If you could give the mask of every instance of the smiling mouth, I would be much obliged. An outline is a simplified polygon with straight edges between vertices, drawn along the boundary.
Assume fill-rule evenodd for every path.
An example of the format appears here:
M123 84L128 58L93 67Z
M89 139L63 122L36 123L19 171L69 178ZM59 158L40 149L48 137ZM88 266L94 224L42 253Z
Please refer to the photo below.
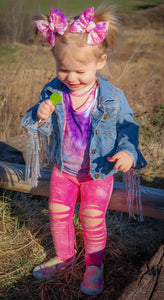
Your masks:
M68 82L68 87L71 89L75 90L80 88L81 86L81 84L69 84Z
M68 83L69 86L74 87L79 87L81 85L79 84L72 84Z

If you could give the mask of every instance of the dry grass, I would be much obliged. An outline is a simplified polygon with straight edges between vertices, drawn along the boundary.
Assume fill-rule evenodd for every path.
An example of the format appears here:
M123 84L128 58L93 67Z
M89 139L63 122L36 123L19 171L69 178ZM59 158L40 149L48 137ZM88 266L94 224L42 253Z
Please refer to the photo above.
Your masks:
M133 220L128 220L128 216L125 213L120 224L120 214L109 210L106 218L108 233L108 237L104 260L104 266L105 286L104 293L98 297L89 297L82 295L79 288L81 283L85 268L84 261L84 251L81 227L79 223L77 215L78 211L77 207L74 220L76 228L76 246L77 252L76 263L68 272L56 276L55 279L47 281L37 281L33 278L32 273L33 267L47 259L54 256L54 251L50 232L47 205L47 198L38 197L15 192L2 194L0 200L0 267L0 299L39 299L45 300L52 299L60 300L81 299L118 299L125 287L130 283L136 279L144 264L147 263L163 242L164 235L163 234L163 222L147 218L146 217L144 223L140 224Z
M12 62L7 63L8 57L7 57L5 62L1 64L0 81L0 96L1 98L0 111L2 123L1 124L1 140L5 140L7 137L18 135L22 133L21 119L27 109L35 103L38 99L40 92L42 86L48 81L50 77L52 78L53 67L51 55L49 49L45 48L41 48L37 46L27 46L15 44L11 46L15 51L12 58Z
M164 91L163 79L164 75L163 52L164 43L163 36L163 23L159 21L158 26L153 26L148 22L147 26L143 26L136 27L131 25L130 27L124 26L121 30L120 41L115 52L109 56L109 62L107 68L106 76L111 80L113 84L124 90L130 104L136 116L150 116L161 103L164 103L163 95ZM2 141L9 137L18 135L23 131L20 123L20 115L24 115L27 109L37 101L41 90L45 83L46 83L55 76L55 62L50 51L50 47L42 46L42 38L37 45L32 45L14 44L6 46L1 46L0 51L0 112L3 116L2 120L3 128L0 128L0 136ZM164 5L157 9L162 12L164 10ZM135 16L132 15L131 22ZM130 18L127 15L126 19ZM145 18L141 21L144 22Z
M161 34L157 34L156 30L150 28L148 29L143 28L141 29L129 29L124 32L124 38L121 42L122 47L121 50L116 53L114 59L111 59L112 78L111 78L114 84L124 90L129 102L132 107L134 112L136 116L141 116L145 113L150 116L160 104L164 102L163 94L164 90L163 84L164 64L161 63L163 60L162 48L164 47L164 41Z
M163 52L164 42L162 38L161 31L150 27L138 29L124 27L121 40L117 47L116 51L110 55L108 64L104 74L111 80L113 84L124 90L130 104L135 114L135 118L141 124L140 147L148 162L148 166L144 171L145 179L149 185L162 188L164 180L163 168L164 160L163 141L156 138L155 132L147 141L148 130L152 127L162 135L162 124L152 125L151 120L153 114L164 102L163 96L164 92L163 80L164 76ZM31 107L38 99L41 90L44 85L55 76L55 64L49 47L43 46L39 43L38 45L30 45L14 44L11 46L3 46L7 48L6 54L0 57L1 64L0 69L0 95L1 99L0 106L0 114L1 118L0 131L0 135L1 141L6 141L9 137L18 136L24 133L21 123L21 119L25 114L27 109ZM147 129L142 130L142 126L143 122L147 123Z
M76 264L65 274L57 275L54 280L37 282L32 275L32 270L34 266L54 256L54 251L50 232L47 205L47 198L38 197L21 193L1 191L0 198L0 299L52 300L103 299L118 299L125 287L136 279L142 268L150 259L164 241L164 222L153 219L147 218L140 224L133 220L128 220L128 215L124 214L120 224L120 213L109 211L107 217L108 238L104 261L105 288L103 294L98 297L89 297L82 295L79 288L85 268L84 261L84 250L81 229L76 213L74 219L76 226L76 245L77 253ZM137 119L141 125L140 147L150 165L144 170L143 183L163 188L163 173L164 153L163 149L164 145L161 138L163 122L161 120L162 106L157 115L158 122L153 122L154 112L163 102L163 80L164 76L163 53L163 21L151 24L150 19L136 19L138 23L132 22L132 18L128 15L125 20L132 23L130 27L123 26L121 42L118 46L116 52L111 55L108 66L109 77L114 84L123 89L134 112ZM41 44L33 45L12 44L0 47L0 115L1 119L0 130L0 141L22 134L23 130L20 121L26 110L32 106L38 99L41 89L45 83L54 77L55 65L49 48Z

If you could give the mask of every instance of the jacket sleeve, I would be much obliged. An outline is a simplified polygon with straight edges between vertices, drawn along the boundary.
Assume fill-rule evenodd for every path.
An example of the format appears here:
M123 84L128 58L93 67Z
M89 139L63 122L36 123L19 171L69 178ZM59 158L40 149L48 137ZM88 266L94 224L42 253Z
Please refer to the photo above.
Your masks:
M52 133L51 115L48 119L42 126L38 127L37 112L39 106L41 102L46 100L50 98L51 93L46 87L48 86L46 85L43 89L41 93L39 98L40 100L32 107L28 110L25 116L22 120L22 122L21 122L24 128L26 128L26 129L34 132L39 131L45 135L48 136Z
M139 142L139 125L134 120L134 115L123 92L121 92L120 103L119 111L118 112L117 117L117 121L116 125L117 129L117 148L116 153L123 151L129 154L132 158L134 162L134 167L139 168L139 169L143 167L147 164L141 153L138 148Z

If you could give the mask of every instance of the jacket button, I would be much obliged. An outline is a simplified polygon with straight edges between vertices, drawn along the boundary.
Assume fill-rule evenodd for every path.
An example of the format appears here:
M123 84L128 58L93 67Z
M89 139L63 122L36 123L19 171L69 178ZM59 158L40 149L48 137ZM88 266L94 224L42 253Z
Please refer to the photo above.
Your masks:
M99 174L95 174L95 178L97 179L101 176Z
M29 122L30 117L29 119L28 117L25 121L25 124L26 126Z
M104 120L108 118L108 114L106 113L104 113Z
M94 154L96 154L96 149L93 149L92 152Z

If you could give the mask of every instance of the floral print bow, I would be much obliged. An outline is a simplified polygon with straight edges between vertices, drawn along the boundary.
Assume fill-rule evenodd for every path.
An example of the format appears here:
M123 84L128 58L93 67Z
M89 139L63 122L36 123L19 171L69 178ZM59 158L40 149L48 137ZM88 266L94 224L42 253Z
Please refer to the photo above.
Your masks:
M109 22L105 21L96 23L96 25L93 21L94 17L94 7L89 7L91 8L86 9L80 16L73 24L70 31L73 32L80 32L78 33L88 32L89 34L88 33L87 43L91 45L96 45L100 43L104 40L108 33L109 26Z
M50 11L49 19L48 21L44 20L35 21L35 23L38 29L51 46L54 47L55 45L56 37L56 33L63 35L66 30L68 26L68 22L64 14L59 10L53 8L52 7Z

